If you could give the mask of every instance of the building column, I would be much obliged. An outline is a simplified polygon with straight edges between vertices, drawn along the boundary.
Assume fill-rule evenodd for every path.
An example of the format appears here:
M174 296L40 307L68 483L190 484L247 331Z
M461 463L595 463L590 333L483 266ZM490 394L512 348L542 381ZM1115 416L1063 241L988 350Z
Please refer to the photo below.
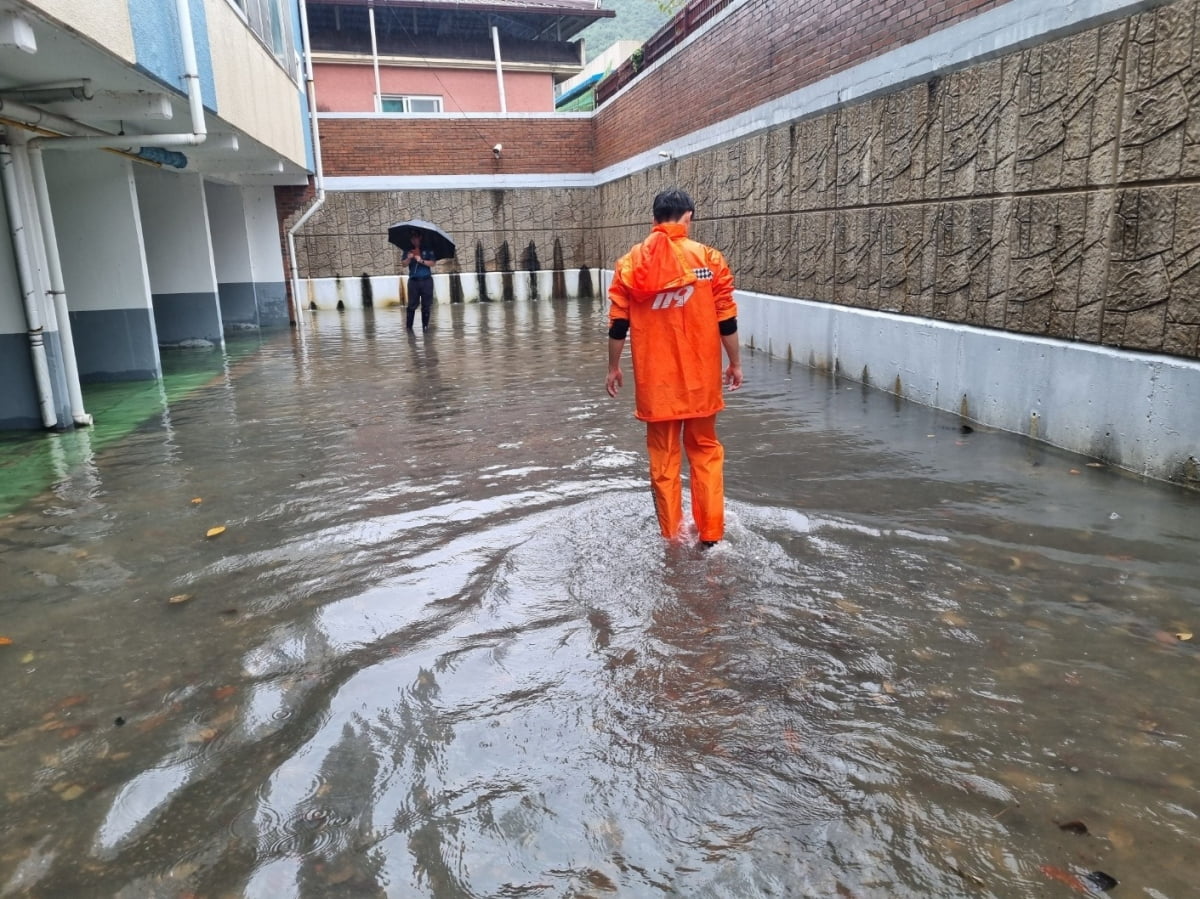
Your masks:
M203 341L220 347L224 340L204 183L200 175L167 172L140 165L136 171L137 200L140 212L158 342L161 347L190 346Z
M273 187L239 187L207 182L205 186L222 320L227 331L248 327L267 328L286 326L290 323Z
M237 187L208 182L205 189L221 318L226 332L255 329L260 327L250 255L246 216L241 189Z
M80 378L85 381L153 379L162 375L132 162L105 152L55 152L52 141L45 145L44 159L62 263Z
M242 188L242 195L245 210L250 262L253 278L260 326L264 328L286 327L290 324L283 258L280 246L280 228L276 209L274 188L267 186Z

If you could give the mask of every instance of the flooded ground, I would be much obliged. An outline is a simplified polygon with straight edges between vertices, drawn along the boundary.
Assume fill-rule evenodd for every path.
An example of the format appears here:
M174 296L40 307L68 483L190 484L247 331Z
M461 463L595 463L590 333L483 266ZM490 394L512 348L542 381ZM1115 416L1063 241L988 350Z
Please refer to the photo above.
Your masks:
M604 314L599 302L440 306L431 334L405 337L402 311L315 314L305 331L183 364L119 431L14 442L0 455L9 501L0 529L0 731L0 897L150 897L911 897L1196 896L1200 840L1200 619L1200 495L1136 479L1001 433L964 432L955 418L753 353L720 427L728 450L729 540L709 553L662 544L652 517L642 440L628 393L616 402L604 395ZM113 387L89 399L116 410L126 398ZM38 465L51 471L52 489L31 488Z

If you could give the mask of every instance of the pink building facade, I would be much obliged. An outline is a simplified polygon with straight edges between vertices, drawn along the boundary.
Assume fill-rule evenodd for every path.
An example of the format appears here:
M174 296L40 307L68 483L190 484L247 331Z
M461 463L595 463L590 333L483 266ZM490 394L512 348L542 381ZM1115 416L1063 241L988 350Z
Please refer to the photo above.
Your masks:
M317 101L320 111L334 113L436 114L553 112L556 84L578 74L584 66L583 42L570 39L594 20L614 14L599 7L599 0L311 0L308 6Z
M379 71L381 102L377 107L373 65L314 61L314 77L320 112L501 112L500 81L494 68L459 68L381 63ZM554 110L554 76L548 72L504 71L502 78L507 112L544 112ZM390 109L399 98L409 98L408 109ZM420 102L437 98L441 109L425 108Z

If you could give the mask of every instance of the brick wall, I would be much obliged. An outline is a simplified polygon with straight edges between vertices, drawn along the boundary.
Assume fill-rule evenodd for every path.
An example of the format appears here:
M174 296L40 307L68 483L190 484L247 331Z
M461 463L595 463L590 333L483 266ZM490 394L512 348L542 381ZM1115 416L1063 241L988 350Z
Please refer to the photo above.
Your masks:
M760 104L779 97L894 48L909 44L949 25L1004 4L1008 0L752 0L740 6L704 36L639 77L616 101L606 104L595 114L595 169L601 169L670 140L723 121Z
M549 115L545 117L515 119L451 117L422 119L324 118L320 120L322 155L326 176L409 175L468 175L590 172L593 166L592 124L590 119ZM491 149L496 143L503 146L501 157L495 160Z
M276 212L279 229L281 254L283 261L285 290L291 323L296 321L295 307L292 289L292 285L295 275L291 270L287 241L287 233L292 224L302 211L315 196L314 178L310 178L308 184L301 186L279 186L274 189ZM303 268L298 262L298 267Z

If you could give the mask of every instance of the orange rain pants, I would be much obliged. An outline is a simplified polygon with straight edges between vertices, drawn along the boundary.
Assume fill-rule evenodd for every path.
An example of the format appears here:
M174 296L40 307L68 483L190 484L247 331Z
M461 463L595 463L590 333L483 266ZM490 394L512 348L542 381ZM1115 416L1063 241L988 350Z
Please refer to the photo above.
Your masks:
M716 414L704 417L675 420L647 422L647 448L649 453L651 487L661 532L665 538L672 539L680 535L683 520L681 468L681 443L688 457L693 518L701 541L720 541L724 532L723 467L724 450L716 435Z

